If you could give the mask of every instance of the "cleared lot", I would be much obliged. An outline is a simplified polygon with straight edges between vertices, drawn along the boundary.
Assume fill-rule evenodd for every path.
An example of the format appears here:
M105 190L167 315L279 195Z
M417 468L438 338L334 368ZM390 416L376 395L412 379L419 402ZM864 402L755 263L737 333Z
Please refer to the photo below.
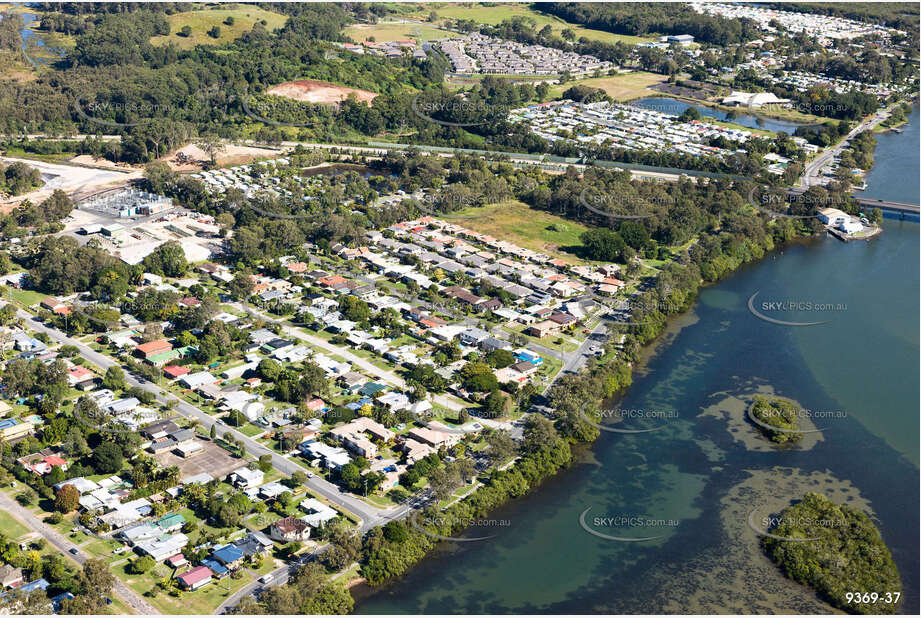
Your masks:
M157 460L163 467L176 466L180 469L182 479L204 473L206 473L217 479L222 478L232 471L244 465L244 461L209 441L202 441L203 451L187 459L182 458L171 451L156 455Z

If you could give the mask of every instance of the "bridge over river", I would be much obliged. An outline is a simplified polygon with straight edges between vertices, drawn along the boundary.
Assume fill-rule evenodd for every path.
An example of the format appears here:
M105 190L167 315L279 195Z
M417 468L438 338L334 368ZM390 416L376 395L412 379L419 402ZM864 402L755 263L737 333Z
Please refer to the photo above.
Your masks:
M918 204L913 204L883 200L854 196L855 200L863 207L868 208L878 208L883 212L884 216L906 220L915 221L921 220L921 209Z

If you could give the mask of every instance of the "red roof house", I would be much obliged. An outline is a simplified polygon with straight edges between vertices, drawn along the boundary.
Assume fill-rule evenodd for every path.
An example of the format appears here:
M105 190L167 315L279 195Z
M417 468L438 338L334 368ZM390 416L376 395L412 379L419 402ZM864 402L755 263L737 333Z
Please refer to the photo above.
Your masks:
M190 371L187 367L170 365L163 368L163 373L172 378L177 378L190 372Z
M213 574L211 569L205 566L198 566L181 575L177 578L181 586L188 590L196 590L210 582Z
M167 339L160 339L152 341L137 346L136 350L146 358L172 350L172 345Z

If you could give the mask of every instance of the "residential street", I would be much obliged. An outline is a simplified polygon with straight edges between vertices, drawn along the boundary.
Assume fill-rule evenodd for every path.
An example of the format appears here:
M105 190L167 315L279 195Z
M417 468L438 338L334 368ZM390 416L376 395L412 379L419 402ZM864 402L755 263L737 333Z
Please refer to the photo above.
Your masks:
M65 557L81 565L87 560L87 556L74 544L52 527L46 524L30 511L9 497L6 493L0 491L0 507L32 530L40 534ZM161 613L117 578L115 578L114 592L139 614L155 615ZM75 555L70 553L70 549L78 549L79 553Z
M275 468L287 476L299 470L306 471L303 467L291 459L276 453L267 447L242 433L219 422L205 412L183 400L177 398L158 386L145 380L144 385L132 374L126 372L126 378L129 384L143 388L155 394L158 400L164 403L169 400L175 401L174 411L188 418L198 420L206 430L216 423L221 434L230 434L245 445L248 453L257 457L264 454L270 454ZM341 492L337 486L318 477L307 479L306 486L335 504L357 515L365 525L372 527L392 516L391 511L375 507L353 496ZM77 347L82 355L103 370L119 364L109 357L95 351L88 346L36 320L24 310L19 310L18 315L28 323L29 328L46 333L55 341Z
M274 319L248 305L243 305L239 303L233 303L234 306L255 316L279 324L285 334L323 349L328 352L342 357L354 365L358 366L367 373L393 386L405 388L405 381L393 371L383 370L367 360L360 357L345 348L334 345L322 338L305 333L301 329L281 320ZM441 395L432 395L432 401L443 407L456 411L462 410L466 406Z

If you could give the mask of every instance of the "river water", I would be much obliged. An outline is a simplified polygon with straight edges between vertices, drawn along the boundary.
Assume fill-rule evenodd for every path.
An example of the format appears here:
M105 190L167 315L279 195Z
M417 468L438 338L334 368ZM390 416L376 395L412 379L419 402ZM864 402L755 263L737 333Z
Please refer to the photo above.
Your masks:
M762 552L754 526L811 490L864 511L873 518L895 558L903 583L903 613L919 612L918 454L919 450L919 225L886 219L884 234L868 242L843 243L827 236L795 244L737 272L719 284L703 290L693 311L675 321L642 368L619 408L662 414L659 420L623 421L632 427L660 427L657 431L632 435L603 432L598 442L580 452L575 465L526 497L489 516L510 522L487 541L445 544L396 585L375 590L355 589L357 613L728 613L832 613L831 608L806 589L784 578ZM904 135L882 134L866 195L918 204L918 109ZM761 438L743 416L754 393L776 393L797 401L808 414L803 426L821 430L805 436L798 446L779 450ZM757 309L764 300L813 303L795 312L761 311L777 320L825 322L815 326L791 327L760 320L748 308L749 297L758 292ZM609 541L586 530L620 538L656 538L640 542Z
M693 107L697 109L703 117L707 117L722 121L727 121L747 127L778 132L782 131L791 134L801 125L795 122L758 115L751 113L738 112L737 117L729 118L728 112L667 97L646 97L632 102L630 104L665 113L680 115L688 108Z

